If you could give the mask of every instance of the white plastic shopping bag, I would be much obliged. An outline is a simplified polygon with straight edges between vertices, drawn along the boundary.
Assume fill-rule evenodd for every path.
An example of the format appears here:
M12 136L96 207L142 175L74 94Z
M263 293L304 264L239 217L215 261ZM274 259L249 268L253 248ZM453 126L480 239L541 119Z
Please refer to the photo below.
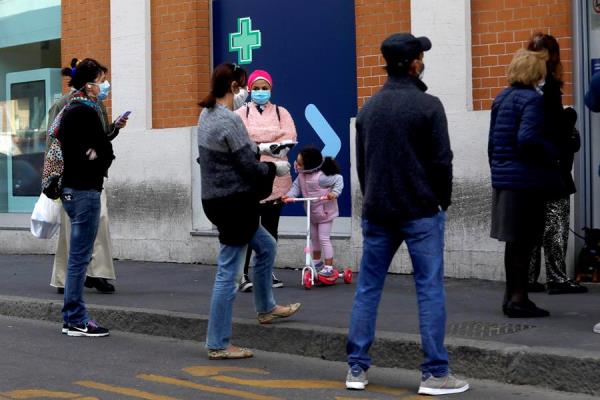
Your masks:
M60 225L60 213L62 205L61 205L60 201L56 201L49 199L43 192L36 203L31 216L31 233L36 237L42 239L50 239L56 232Z

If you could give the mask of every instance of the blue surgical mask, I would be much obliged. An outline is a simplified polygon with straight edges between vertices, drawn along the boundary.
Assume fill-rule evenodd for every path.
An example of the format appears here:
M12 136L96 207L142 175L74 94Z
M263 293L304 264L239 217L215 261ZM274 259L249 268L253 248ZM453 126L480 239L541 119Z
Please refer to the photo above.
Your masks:
M100 100L104 100L107 98L110 91L110 84L108 80L106 80L97 86L100 88L100 92L98 93L97 98Z
M251 93L251 98L255 103L259 105L263 105L267 103L270 99L271 95L271 91L269 90L252 90Z

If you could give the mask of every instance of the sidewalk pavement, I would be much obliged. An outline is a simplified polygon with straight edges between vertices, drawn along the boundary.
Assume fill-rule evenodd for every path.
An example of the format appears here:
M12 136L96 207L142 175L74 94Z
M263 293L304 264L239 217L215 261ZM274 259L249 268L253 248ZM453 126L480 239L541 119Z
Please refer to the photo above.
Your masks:
M600 321L600 286L590 284L588 294L550 296L544 293L530 295L535 303L551 312L551 317L543 319L510 319L503 316L501 310L504 283L476 280L446 279L448 321L446 341L453 371L463 376L517 384L537 385L559 390L600 395L600 335L592 332L593 325ZM116 331L124 331L204 341L215 266L124 261L116 261L118 279L114 282L117 289L115 294L101 294L86 288L85 297L91 315L103 325ZM302 302L302 308L293 318L268 326L260 326L256 321L252 293L238 293L235 301L233 342L238 345L270 351L303 355L338 361L345 360L345 343L355 285L345 285L341 280L333 287L317 287L306 291L301 285L301 272L287 269L275 271L286 287L273 290L278 303ZM416 298L412 276L389 274L379 310L377 339L370 352L375 366L417 369L422 357L419 344ZM62 298L49 284L52 267L52 256L0 255L0 314L25 318L57 321L57 335L60 329Z

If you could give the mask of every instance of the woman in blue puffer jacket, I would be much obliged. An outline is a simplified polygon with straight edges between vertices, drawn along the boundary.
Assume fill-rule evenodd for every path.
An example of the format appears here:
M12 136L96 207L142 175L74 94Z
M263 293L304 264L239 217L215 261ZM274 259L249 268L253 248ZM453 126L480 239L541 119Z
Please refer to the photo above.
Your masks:
M544 137L543 97L537 85L545 78L547 53L535 52L522 49L518 51L508 68L508 79L510 86L502 91L495 99L492 108L488 147L488 153L493 190L491 236L506 243L505 254L506 288L503 306L503 313L512 318L549 317L548 311L538 308L527 296L529 258L533 250L541 242L544 226L544 205L546 200L555 196L562 188L559 165L560 152L558 148Z

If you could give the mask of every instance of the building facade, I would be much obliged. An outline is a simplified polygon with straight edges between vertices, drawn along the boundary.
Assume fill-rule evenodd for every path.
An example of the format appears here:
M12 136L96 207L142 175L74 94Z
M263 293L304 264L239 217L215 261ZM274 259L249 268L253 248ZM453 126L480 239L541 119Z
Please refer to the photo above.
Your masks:
M56 242L36 240L28 233L28 213L37 194L27 187L35 182L41 151L30 143L26 155L31 165L21 168L16 160L24 151L18 149L20 143L36 142L28 136L44 134L44 111L57 93L47 92L44 104L35 104L32 83L41 80L27 71L48 71L47 87L65 86L55 72L60 66L67 66L72 58L94 57L108 66L112 90L107 105L114 118L127 109L132 112L128 126L114 142L116 157L107 184L114 253L116 258L161 261L214 263L219 248L216 233L202 212L195 132L201 98L208 92L211 67L229 51L233 62L242 50L226 49L220 31L236 21L222 21L233 12L233 3L220 0L46 0L27 3L15 0L0 0L0 23L11 28L0 32L0 131L3 147L0 151L0 248L3 253L53 253ZM341 138L338 156L346 166L347 212L335 223L334 241L337 263L357 269L362 249L360 226L361 197L352 166L353 144L353 117L365 101L387 80L378 46L392 32L408 31L431 38L434 48L425 55L426 73L424 78L430 93L441 98L447 113L452 146L455 156L453 205L449 208L446 238L446 275L455 277L503 279L503 245L489 238L491 194L487 153L490 106L496 94L506 85L506 68L516 50L522 47L535 31L552 33L560 41L566 81L564 103L574 105L579 112L584 148L575 164L580 190L574 198L574 229L600 224L600 213L592 205L600 194L597 169L600 158L593 132L600 130L600 122L582 107L582 93L586 89L600 42L600 4L595 0L572 1L564 0L343 0L344 7L353 6L354 15L341 23L354 34L324 39L334 47L337 41L352 45L351 67L356 79L346 83L357 108L336 131ZM303 262L304 217L291 211L282 218L277 267L300 267ZM304 92L296 74L278 75L276 93L301 97ZM20 35L18 21L35 16L48 26L38 34ZM310 2L317 25L321 14L319 8L341 5L341 0L317 1L300 1L305 9ZM407 251L402 250L393 262L391 272L411 272ZM285 25L295 26L293 14L272 29L282 30L280 41L293 34ZM245 66L248 70L265 67L260 64L261 48L255 49L256 60ZM314 40L293 50L300 53L316 51ZM322 65L323 73L334 80L336 65ZM291 113L295 120L308 126L301 112ZM269 45L266 24L263 31L265 54ZM571 262L579 244L575 241L571 247ZM254 29L261 31L260 18L256 16ZM35 62L27 60L30 52L37 57ZM23 81L32 87L18 89ZM323 101L336 104L335 96ZM306 55L305 63L315 62Z

